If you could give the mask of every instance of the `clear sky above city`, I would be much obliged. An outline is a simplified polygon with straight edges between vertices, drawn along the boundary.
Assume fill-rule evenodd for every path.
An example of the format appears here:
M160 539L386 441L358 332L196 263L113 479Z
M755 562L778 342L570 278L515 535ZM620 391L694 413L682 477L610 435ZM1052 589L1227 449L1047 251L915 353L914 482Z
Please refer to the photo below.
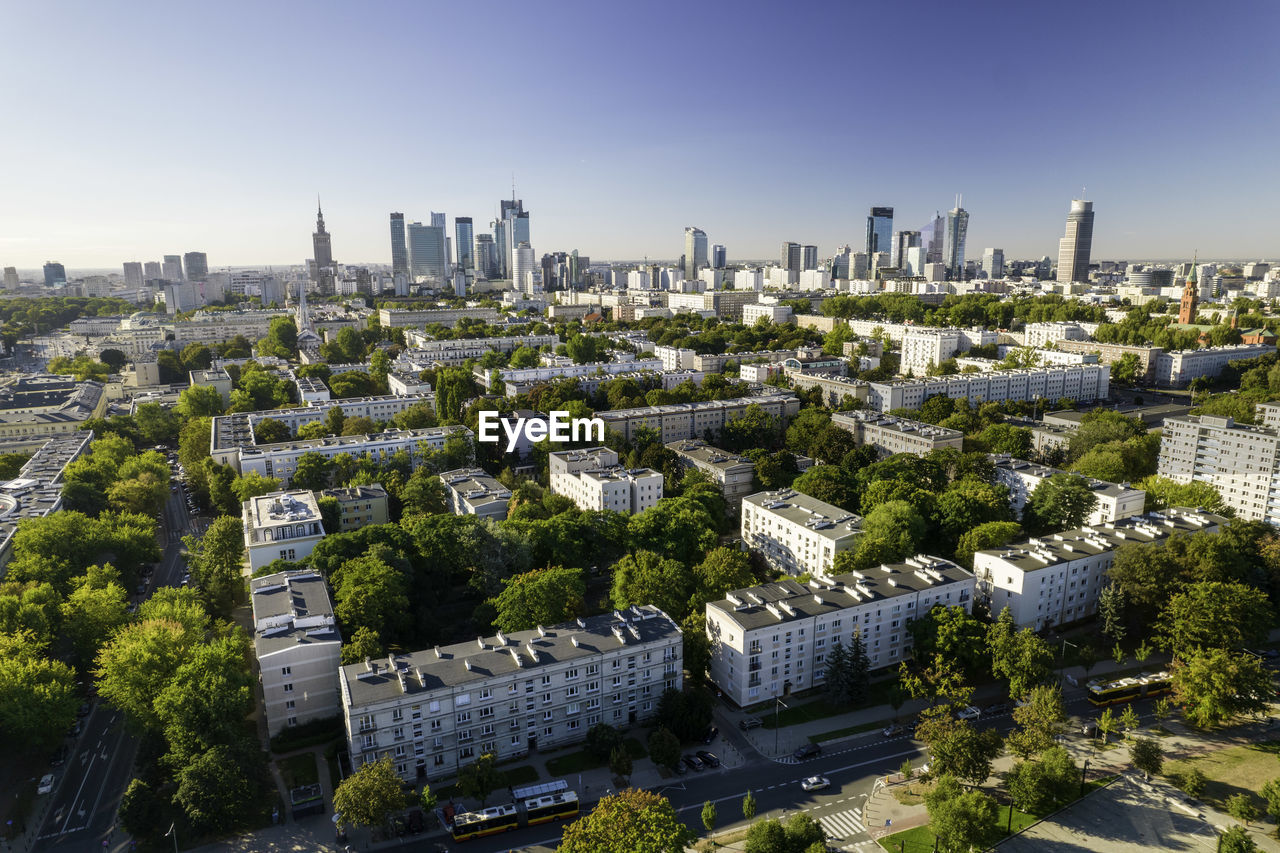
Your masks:
M775 257L782 239L817 244L823 258L845 242L860 249L869 205L893 205L896 230L917 228L961 193L970 216L969 255L1000 245L1011 259L1055 254L1071 198L1085 187L1096 208L1094 258L1252 258L1278 255L1275 203L1280 167L1280 65L1273 55L1280 5L1273 2L811 2L404 2L12 3L0 5L0 104L7 128L0 137L0 264L29 268L57 259L72 268L106 267L193 250L208 252L210 265L297 264L309 256L317 192L321 194L337 261L389 263L388 211L427 221L433 211L473 217L484 231L513 184L530 212L532 242L537 252L575 249L599 259L674 258L683 251L683 227L698 225L734 259Z

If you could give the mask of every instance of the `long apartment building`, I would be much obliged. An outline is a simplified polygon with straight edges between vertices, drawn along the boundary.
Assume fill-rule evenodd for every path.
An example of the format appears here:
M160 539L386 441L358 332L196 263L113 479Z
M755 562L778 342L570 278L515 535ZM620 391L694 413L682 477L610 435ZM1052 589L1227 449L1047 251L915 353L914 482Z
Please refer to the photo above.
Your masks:
M1234 509L1239 517L1280 525L1280 428L1238 424L1230 417L1189 415L1184 417L1164 419L1157 471L1159 475L1183 484L1195 481L1208 483L1217 489L1225 503Z
M473 374L479 384L487 390L492 390L495 382L500 379L509 388L514 386L527 387L568 379L615 375L647 371L660 372L664 369L661 359L652 358L627 361L618 361L519 368L493 369L475 368Z
M592 725L604 723L623 729L650 720L664 689L681 689L683 650L682 630L666 613L648 604L582 619L569 623L517 632L345 666L337 670L343 715L353 767L390 757L399 776L406 781L452 776L480 755L493 754L500 763L538 749L545 750L581 742Z
M410 348L401 355L399 359L421 359L431 363L440 362L455 364L471 359L480 359L489 351L510 352L523 347L538 349L544 346L555 347L561 342L556 334L528 335L519 335L462 339L434 339L422 331L410 329L405 332L406 341Z
M484 470L477 468L464 468L440 474L440 478L450 510L454 515L472 515L499 520L506 519L512 492Z
M1200 377L1217 377L1227 365L1234 361L1252 359L1277 352L1276 345L1259 343L1166 352L1159 354L1155 361L1154 380L1158 385L1183 386Z
M608 510L629 514L639 513L655 505L663 496L663 475L649 468L628 469L621 466L617 452L605 447L556 452L549 454L549 480L551 493L569 497L580 509L589 511Z
M1107 399L1109 395L1109 365L1072 365L988 372L869 383L867 402L870 408L883 412L899 409L919 409L930 396L941 395L956 399L969 399L971 403L1068 399L1084 402Z
M291 312L279 310L259 311L198 311L191 319L177 321L172 324L175 348L180 349L191 343L215 343L229 341L241 335L253 343L266 336L272 321L278 317L291 316Z
M345 418L366 417L376 421L388 421L398 414L418 404L425 404L434 410L436 397L428 392L399 396L393 395L332 400L319 400L300 407L223 415L212 418L210 454L216 463L229 465L242 474L241 457L257 449L254 429L264 418L278 421L295 434L302 425L325 420L332 409L340 409Z
M1085 477L1048 466L1014 458L1006 455L992 455L996 480L1009 489L1011 509L1020 517L1029 498L1043 481L1057 474L1069 473L1083 480L1096 498L1096 505L1086 520L1088 525L1100 524L1143 513L1146 495L1145 491L1133 488L1126 484L1117 484Z
M686 469L696 469L708 475L724 496L730 512L735 512L740 508L743 497L754 491L755 465L750 459L715 448L698 439L668 442L665 446L674 453Z
M1159 356L1165 352L1163 348L1152 346L1127 345L1086 340L1059 340L1054 343L1055 349L1061 352L1076 354L1098 353L1101 363L1114 364L1130 353L1138 358L1140 369L1140 378L1153 381Z
M853 411L832 413L832 424L851 433L859 446L868 445L875 447L882 457L904 452L922 456L934 450L949 446L962 451L964 436L962 432L921 422L873 412Z
M251 580L251 601L254 623L253 639L269 734L274 735L287 728L339 715L340 709L337 673L341 662L341 639L324 579L317 572L300 571L271 574Z
M787 693L817 687L825 682L825 658L837 640L847 649L856 631L862 637L872 670L896 665L909 656L912 640L906 624L936 605L960 606L969 612L975 596L975 576L949 560L921 555L904 562L801 584L791 579L731 592L722 600L706 604L706 624L710 645L710 676L713 683L737 706L751 706Z
M0 484L0 580L5 576L7 564L12 556L13 538L22 519L43 517L61 509L63 504L62 495L65 468L88 451L95 434L90 429L49 438L22 466L16 478Z
M607 428L617 431L630 441L640 427L656 430L664 442L696 438L715 440L721 433L725 425L743 417L751 405L757 405L768 415L785 421L799 413L800 403L796 395L786 392L775 392L771 389L759 395L704 402L650 406L601 412L596 415L605 422Z
M854 545L861 533L861 517L802 493L789 489L759 492L746 496L741 504L741 535L744 545L759 552L771 567L791 575L809 574L820 578L830 575L836 555Z
M502 316L496 309L480 308L446 309L390 309L384 308L379 310L379 323L384 328L398 328L421 327L433 324L454 327L463 319L472 319L491 324L497 324L502 320Z
M1078 621L1096 613L1099 593L1107 585L1107 571L1113 564L1115 550L1124 544L1163 542L1174 534L1216 530L1226 519L1197 509L1173 508L1163 511L1124 518L1102 524L1095 524L974 554L974 566L979 596L988 602L993 615L1009 607L1018 626L1037 630Z
M416 468L428 452L442 450L450 436L459 433L474 443L474 434L462 425L404 430L394 429L366 435L340 436L305 440L299 439L244 448L239 451L237 471L243 474L251 471L280 480L287 487L296 469L298 461L304 454L315 454L331 459L343 454L358 458L368 455L377 462L385 462L401 451L408 453L411 466Z

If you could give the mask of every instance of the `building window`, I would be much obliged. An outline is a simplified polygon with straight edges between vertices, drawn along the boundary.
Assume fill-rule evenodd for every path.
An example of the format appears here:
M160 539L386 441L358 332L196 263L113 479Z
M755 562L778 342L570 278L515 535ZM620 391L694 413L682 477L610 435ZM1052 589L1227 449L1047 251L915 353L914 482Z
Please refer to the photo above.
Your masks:
M291 693L293 690L293 683L287 683L283 685L283 691L286 693Z
M285 666L281 668L281 676L287 676L291 675L291 666Z

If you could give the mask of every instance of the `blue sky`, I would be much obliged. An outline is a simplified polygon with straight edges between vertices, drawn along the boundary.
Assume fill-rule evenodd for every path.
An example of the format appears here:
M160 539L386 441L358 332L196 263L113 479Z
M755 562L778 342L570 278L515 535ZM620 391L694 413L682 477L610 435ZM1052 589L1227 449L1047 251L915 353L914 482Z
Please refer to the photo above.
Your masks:
M1055 254L1070 200L1086 185L1096 210L1094 258L1276 256L1280 69L1270 45L1280 23L1280 4L1269 2L829 2L657 2L81 3L11 1L0 6L0 116L0 264L32 267L52 258L73 267L106 266L192 250L207 251L211 266L300 262L309 255L316 192L321 193L337 260L388 263L387 213L470 215L484 231L515 177L538 252L574 249L597 258L676 257L685 224L701 227L734 258L774 257L782 240L816 243L825 258L840 244L861 245L869 205L895 206L895 228L915 228L962 193L970 219L969 254L1000 245L1010 258Z

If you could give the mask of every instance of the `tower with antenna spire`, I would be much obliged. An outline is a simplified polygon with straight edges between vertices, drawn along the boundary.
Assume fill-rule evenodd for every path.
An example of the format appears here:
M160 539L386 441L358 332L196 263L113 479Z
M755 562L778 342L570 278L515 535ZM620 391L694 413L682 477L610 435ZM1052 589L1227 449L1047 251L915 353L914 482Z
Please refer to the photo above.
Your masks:
M1197 265L1198 251L1193 256L1193 260L1190 271L1186 281L1181 299L1178 322L1185 325L1194 324L1196 318L1198 303Z
M317 283L319 292L323 295L331 295L335 290L336 273L333 260L331 241L331 235L326 231L319 195L317 195L317 216L316 229L313 233L313 255L314 265L311 279Z

